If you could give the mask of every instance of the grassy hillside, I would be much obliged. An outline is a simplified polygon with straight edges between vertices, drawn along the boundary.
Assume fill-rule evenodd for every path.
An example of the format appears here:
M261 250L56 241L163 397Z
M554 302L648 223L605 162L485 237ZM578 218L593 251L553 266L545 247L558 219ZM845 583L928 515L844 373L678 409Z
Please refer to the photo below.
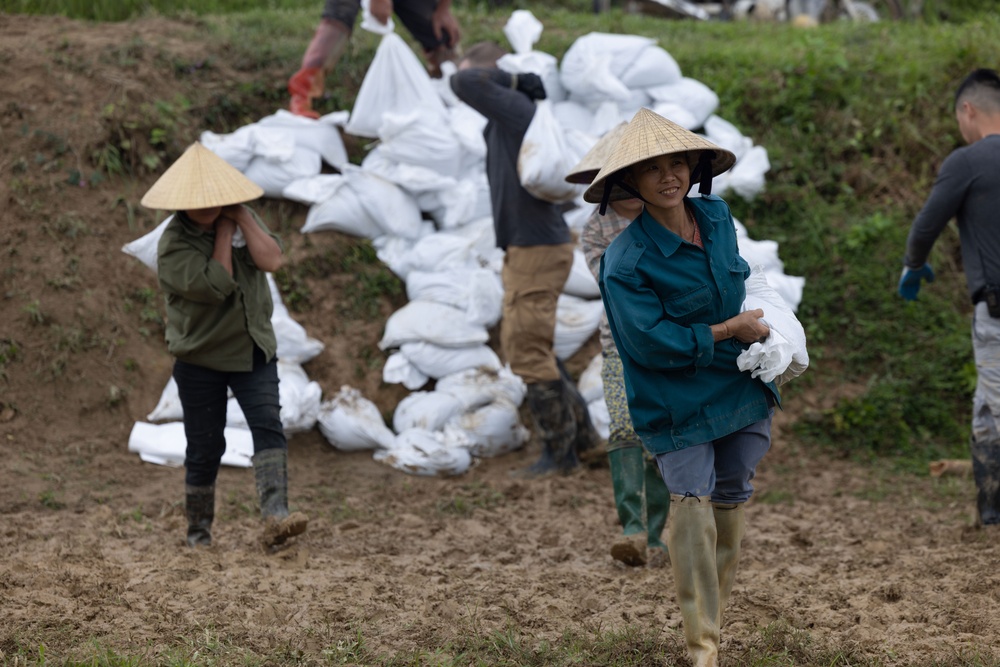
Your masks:
M968 307L955 229L945 232L930 259L939 276L916 303L904 303L895 293L908 227L928 191L941 160L961 142L951 109L951 95L958 81L973 67L996 65L994 46L1000 36L1000 21L972 0L924 2L929 21L827 24L807 31L774 24L676 22L613 11L599 16L560 4L523 3L547 26L537 49L560 56L579 35L596 30L653 36L676 58L685 75L712 86L722 101L718 113L768 149L772 167L765 192L752 202L732 201L734 212L754 237L778 240L787 273L807 277L800 315L809 336L812 369L785 391L789 403L806 403L812 408L796 425L803 437L856 456L890 456L921 471L932 457L964 455L974 373L969 338ZM207 107L190 108L181 100L160 100L149 109L118 110L119 138L93 154L91 167L114 178L162 168L201 130L230 131L284 105L283 81L273 73L294 71L316 21L320 3L290 0L255 3L223 0L212 3L162 3L233 51L241 70L271 72L257 84L239 86ZM333 78L341 82L320 105L326 112L350 107L378 39L359 30ZM485 38L505 42L502 29L511 8L499 11L484 3L455 3L466 45ZM76 3L65 1L29 5L88 18L114 18L158 3ZM177 75L211 63L176 63ZM0 9L23 11L25 3L3 0Z

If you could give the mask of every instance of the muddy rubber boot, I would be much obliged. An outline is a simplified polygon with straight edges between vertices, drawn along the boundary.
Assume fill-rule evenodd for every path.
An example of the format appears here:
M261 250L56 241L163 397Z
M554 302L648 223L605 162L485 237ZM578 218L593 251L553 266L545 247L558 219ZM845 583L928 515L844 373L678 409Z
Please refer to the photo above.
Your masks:
M632 445L615 449L607 452L611 476L615 504L623 534L613 542L610 552L613 559L629 566L635 567L647 564L647 534L644 513L645 494L644 489L644 453L641 446Z
M186 540L189 547L208 547L212 544L211 527L214 519L215 485L203 486L204 487L186 485L185 504L185 509L188 522L188 527Z
M558 360L557 364L564 384L564 390L572 411L573 418L575 422L576 434L574 441L574 447L578 458L586 464L606 461L602 439L595 428L591 419L588 406L562 362Z
M572 412L566 397L562 379L556 381L528 384L526 401L537 432L542 443L542 454L536 462L527 468L514 472L515 476L523 478L532 478L557 473L566 475L579 465L574 445L575 433L575 423Z
M1000 525L1000 443L992 442L977 442L974 438L970 444L974 480L977 488L977 521L980 526Z
M709 496L682 496L674 494L671 498L671 516L668 528L668 543L670 559L689 657L695 667L717 667L720 636L718 624L720 595L716 556L717 534L713 509Z
M669 554L667 546L663 541L663 532L667 522L670 506L670 494L664 482L655 459L645 457L645 493L647 532L647 566L652 567L662 567L668 564Z
M713 504L713 510L717 532L716 559L719 587L719 612L718 625L721 631L725 611L735 579L739 561L742 541L745 533L745 509L743 504Z
M264 528L261 540L264 547L272 547L282 544L292 537L305 532L309 519L301 512L289 513L287 505L287 450L275 448L264 450L254 455L252 459Z

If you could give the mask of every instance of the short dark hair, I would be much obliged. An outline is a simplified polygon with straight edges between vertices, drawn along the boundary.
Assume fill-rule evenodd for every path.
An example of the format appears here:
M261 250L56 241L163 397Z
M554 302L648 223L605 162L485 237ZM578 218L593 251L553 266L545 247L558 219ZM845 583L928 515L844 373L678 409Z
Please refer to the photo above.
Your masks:
M963 102L968 101L974 106L987 112L992 113L1000 112L1000 77L996 70L984 68L973 70L962 82L955 93L955 104L956 110Z
M465 62L474 67L481 68L489 68L496 67L497 61L503 56L509 53L497 43L492 41L482 41L474 44L467 48L460 61Z

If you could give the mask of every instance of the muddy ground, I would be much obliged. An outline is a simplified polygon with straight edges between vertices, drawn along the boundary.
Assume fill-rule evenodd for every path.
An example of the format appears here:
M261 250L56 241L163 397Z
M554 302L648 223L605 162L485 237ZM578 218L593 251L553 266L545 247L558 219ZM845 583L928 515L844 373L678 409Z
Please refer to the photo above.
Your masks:
M434 649L462 639L515 628L525 643L633 629L665 641L667 663L683 655L669 569L624 568L609 557L608 547L617 530L607 467L586 468L569 477L523 483L508 474L537 456L535 447L481 463L458 479L410 477L373 461L369 453L339 453L315 430L290 438L291 504L312 517L308 533L277 555L260 552L251 470L223 468L213 548L199 552L183 548L183 470L146 464L126 449L130 428L153 408L170 374L152 274L119 249L157 222L137 202L156 174L92 180L93 154L113 139L109 105L121 111L182 93L195 105L208 105L235 82L252 80L280 91L284 71L246 72L199 40L197 26L160 19L109 25L0 15L0 310L0 661L9 664L44 645L49 659L91 656L97 646L162 664L165 650L225 648L233 665L244 655L288 655L288 663L319 664L350 648L360 634L373 655ZM811 642L889 665L968 664L1000 660L1000 536L974 529L970 478L899 477L812 451L797 441L788 426L795 418L836 398L841 384L829 378L790 399L756 483L742 562L724 635L727 664L735 664L769 623L801 631ZM333 307L351 285L350 273L334 271L320 279L310 274L311 306L294 315L327 349L304 368L330 397L343 383L358 387L388 415L405 391L381 385L377 343L384 317L400 305L398 297L383 300L380 316L347 318ZM283 216L290 257L302 261L339 254L354 241L334 234L301 237L304 208L274 204L269 212ZM208 50L212 68L187 67Z

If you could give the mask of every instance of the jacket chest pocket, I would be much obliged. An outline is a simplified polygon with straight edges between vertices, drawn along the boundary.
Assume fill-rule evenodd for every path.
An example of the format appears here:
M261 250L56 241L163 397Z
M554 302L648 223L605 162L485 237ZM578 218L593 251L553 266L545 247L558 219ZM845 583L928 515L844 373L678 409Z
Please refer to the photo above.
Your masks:
M671 297L662 301L663 308L670 319L682 324L687 324L695 321L698 314L704 311L712 304L712 293L708 286L702 285L686 292Z
M729 268L729 269L733 282L738 285L743 285L750 271L750 267L747 261L738 254L734 256Z

